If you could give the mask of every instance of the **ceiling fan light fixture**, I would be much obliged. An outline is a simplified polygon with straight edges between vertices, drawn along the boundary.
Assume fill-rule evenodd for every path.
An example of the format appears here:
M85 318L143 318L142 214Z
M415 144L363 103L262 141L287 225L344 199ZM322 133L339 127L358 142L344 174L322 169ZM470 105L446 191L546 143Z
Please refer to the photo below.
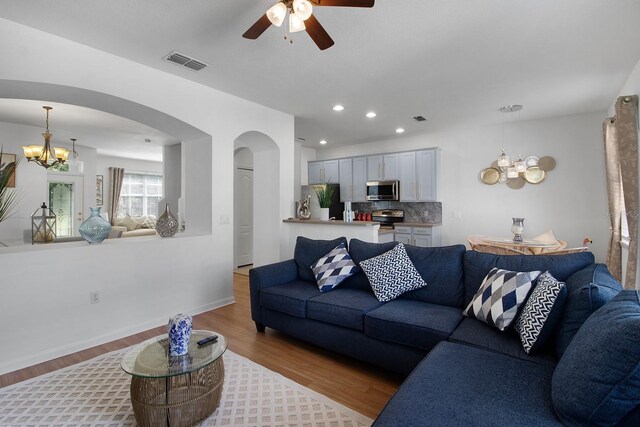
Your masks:
M313 9L312 4L307 0L294 0L292 6L293 12L303 20L307 20L311 16Z
M275 26L280 27L283 23L286 16L287 8L285 4L280 2L270 8L267 12L267 16L270 22Z
M292 33L299 32L305 30L306 28L304 21L299 15L293 12L289 14L289 31Z

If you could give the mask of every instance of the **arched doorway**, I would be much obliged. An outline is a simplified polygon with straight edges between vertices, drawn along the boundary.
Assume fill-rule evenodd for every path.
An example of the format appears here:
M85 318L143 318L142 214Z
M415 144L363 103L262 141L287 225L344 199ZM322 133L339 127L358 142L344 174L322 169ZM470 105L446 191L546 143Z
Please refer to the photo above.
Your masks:
M280 243L280 149L273 139L264 133L253 131L242 133L234 142L234 156L239 155L246 160L251 153L253 167L251 172L253 176L252 195L250 203L237 192L247 192L249 176L242 178L244 185L234 185L234 200L244 200L245 206L251 206L252 231L252 259L254 267L274 262L279 261ZM234 223L234 231L235 253L239 255L237 244L243 237L240 233L246 231L246 226L243 230ZM234 211L234 220L243 216ZM241 219L247 220L248 215Z
M253 193L254 171L253 154L249 148L243 147L234 151L234 263L236 268L251 265L253 264Z

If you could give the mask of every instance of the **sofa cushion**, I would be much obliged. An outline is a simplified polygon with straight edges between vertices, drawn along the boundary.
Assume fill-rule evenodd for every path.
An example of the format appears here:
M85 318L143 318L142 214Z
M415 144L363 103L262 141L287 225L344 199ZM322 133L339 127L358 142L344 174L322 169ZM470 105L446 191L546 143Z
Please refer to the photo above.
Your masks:
M307 302L310 298L320 295L321 293L314 282L309 282L297 280L280 285L271 286L260 291L260 298L261 304L264 308L277 311L305 319L307 311Z
M564 352L577 332L589 316L606 303L615 297L622 289L621 285L612 277L605 264L593 264L574 273L565 281L567 288L567 299L558 324L555 331L555 344L557 356L561 358Z
M564 282L575 272L594 263L594 257L592 253L586 252L564 255L539 255L535 256L529 255L512 255L504 256L473 251L467 251L464 255L464 273L465 301L464 306L468 305L480 286L484 278L493 267L514 271L548 271L558 280Z
M513 330L509 330L502 332L497 329L475 319L463 318L462 322L458 326L448 340L457 343L465 344L504 354L512 357L540 364L548 364L555 365L557 361L555 357L555 353L546 346L534 355L530 355L525 352L522 346L518 336Z
M373 338L426 350L430 350L439 342L448 338L455 329L462 318L460 309L412 300L400 299L386 303L380 307L367 313L365 317L365 334Z
M311 266L313 272L315 276L316 281L321 292L327 292L332 290L353 273L356 267L348 253L345 243L341 243L322 257Z
M356 239L351 239L349 242L349 254L354 262L358 267L352 276L347 279L341 284L341 288L346 288L367 290L372 292L371 286L365 274L359 266L360 262L382 254L394 248L397 244L397 242L380 243L372 243L366 242Z
M640 291L623 291L588 318L568 346L553 375L552 388L552 396L553 404L560 419L568 425L614 425L619 422L640 403Z
M316 240L298 236L296 242L294 253L294 259L298 267L298 279L310 282L315 282L315 276L310 266L341 243L347 247L347 241L345 237L340 237L333 240Z
M526 300L535 280L541 271L517 272L494 268L488 274L472 300L462 314L474 318L496 327L502 331L506 330L514 321L520 307Z
M360 266L368 278L375 295L379 301L386 302L393 300L403 293L423 287L427 285L414 266L405 249L404 244L398 243L393 249L378 256L360 262Z
M516 320L515 329L519 336L524 350L528 353L534 352L541 348L543 344L551 338L555 327L560 319L565 301L567 293L565 284L556 280L548 271L539 276L536 285L524 306L522 311Z
M367 312L380 306L381 304L371 292L354 289L344 289L338 288L331 292L322 294L312 298L307 301L307 318L317 320L360 331L364 330L364 317Z
M553 367L533 364L497 353L459 344L444 342L437 345L409 376L388 403L373 425L380 427L392 426L415 427L428 425L439 426L562 426L554 413L550 398Z
M459 245L444 247L433 247L425 248L409 245L404 247L415 267L428 286L403 294L401 298L413 299L430 303L462 308L464 296L463 275L463 260L466 249L464 245Z

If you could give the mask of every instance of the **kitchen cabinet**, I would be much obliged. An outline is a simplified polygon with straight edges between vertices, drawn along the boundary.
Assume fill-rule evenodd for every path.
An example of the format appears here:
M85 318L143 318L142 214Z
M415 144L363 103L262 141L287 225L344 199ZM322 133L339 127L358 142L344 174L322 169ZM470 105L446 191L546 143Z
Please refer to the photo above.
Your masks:
M406 225L403 226L397 225L394 228L394 237L396 241L406 244L421 247L426 247L441 246L440 226L422 225L414 225L410 226Z
M341 202L349 201L354 202L366 202L366 157L358 157L356 158L351 158L339 159L340 193Z
M367 161L366 157L358 157L352 159L352 168L353 202L366 202L366 192L367 170Z
M352 158L348 158L344 159L339 159L339 178L340 188L340 202L353 201L354 192L353 183L353 179Z
M308 184L323 184L328 183L339 184L339 160L328 160L326 161L316 161L308 163Z
M417 189L417 201L437 201L437 184L438 152L434 149L429 150L416 151L416 165L415 169L416 173Z
M378 155L367 157L367 180L371 181L382 180L395 180L399 179L398 172L398 156L397 152L392 154Z
M399 170L400 178L399 176L400 188L400 202L414 202L418 200L418 188L416 172L416 153L414 152L399 153Z

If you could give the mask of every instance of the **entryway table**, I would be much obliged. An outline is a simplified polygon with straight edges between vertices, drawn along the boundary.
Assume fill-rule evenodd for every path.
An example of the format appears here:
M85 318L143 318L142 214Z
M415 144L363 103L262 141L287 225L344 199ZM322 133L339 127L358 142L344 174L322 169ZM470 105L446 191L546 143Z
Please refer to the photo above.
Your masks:
M224 374L223 354L227 347L226 339L220 334L210 331L194 330L191 334L187 355L169 358L168 345L168 338L166 334L147 340L133 348L124 355L121 364L122 369L132 376L130 391L132 407L138 425L158 427L192 426L210 416L219 405L223 386ZM199 347L196 341L214 334L218 335L218 340Z

